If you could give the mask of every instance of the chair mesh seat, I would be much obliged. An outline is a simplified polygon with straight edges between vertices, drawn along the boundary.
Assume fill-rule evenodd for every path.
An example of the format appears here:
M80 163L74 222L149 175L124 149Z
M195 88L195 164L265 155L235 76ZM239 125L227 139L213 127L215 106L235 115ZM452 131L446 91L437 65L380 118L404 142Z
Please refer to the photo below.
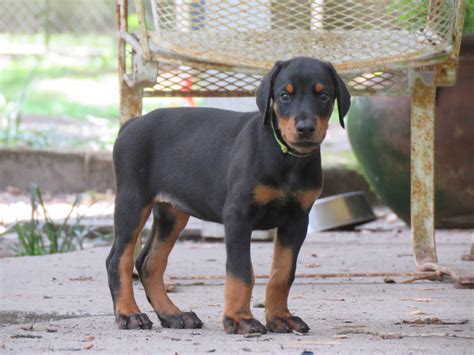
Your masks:
M224 0L190 0L165 1L155 0L153 13L155 29L151 34L151 38L159 47L174 53L210 62L242 67L267 68L277 60L302 55L330 61L340 69L352 69L393 65L432 58L449 51L451 47L456 0L400 0L344 1L318 0L314 1L302 0L281 1L261 0L250 1Z

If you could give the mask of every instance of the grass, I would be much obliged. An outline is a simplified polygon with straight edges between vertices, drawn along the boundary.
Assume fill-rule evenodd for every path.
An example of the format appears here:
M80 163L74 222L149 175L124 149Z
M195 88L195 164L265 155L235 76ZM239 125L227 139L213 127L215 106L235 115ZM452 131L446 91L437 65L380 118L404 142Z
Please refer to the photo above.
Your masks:
M116 71L116 44L113 36L85 36L55 35L50 38L49 47L52 51L47 54L12 56L1 58L0 67L0 145L24 145L33 147L66 146L73 148L98 149L110 149L110 140L92 142L86 137L70 137L57 130L52 122L51 129L38 129L32 125L25 125L25 116L40 116L53 118L64 117L82 123L89 124L93 118L104 118L108 120L108 136L114 136L118 128L118 95ZM0 35L0 48L24 46L34 53L35 48L45 48L43 35Z
M85 235L89 232L88 228L80 225L80 215L76 220L75 224L69 225L70 218L74 210L80 204L80 195L77 196L70 209L66 217L60 224L53 221L46 210L41 191L36 185L32 185L30 194L31 200L31 218L29 222L23 223L18 223L15 227L18 237L20 245L18 255L28 255L33 256L67 252L82 248L82 241Z
M103 117L118 116L118 110L116 105L93 105L81 104L68 96L68 90L74 91L74 82L86 80L100 83L101 79L108 75L116 77L116 55L114 39L109 37L93 36L76 37L75 39L62 35L54 38L51 42L58 46L63 45L64 55L50 55L38 56L28 55L16 57L6 62L0 69L0 93L4 98L8 102L17 100L25 86L29 85L28 94L23 106L23 111L28 113L42 115L67 115L74 118L81 118L87 113ZM87 46L104 49L101 53L86 54L81 51L81 46ZM52 91L56 80L70 79L70 87L58 86ZM65 50L69 47L82 54L73 55ZM6 41L5 36L0 36L0 46ZM50 87L45 89L43 84L45 81L51 83ZM35 42L35 36L30 36L30 42ZM21 41L22 36L15 36L16 40ZM113 95L117 93L109 93Z
M0 57L0 145L14 146L19 145L37 148L65 148L89 150L110 150L119 127L119 104L118 81L116 70L116 39L112 36L86 36L52 35L49 44L51 51L46 54ZM0 35L0 48L8 49L20 45L29 48L45 48L43 35ZM144 112L163 106L172 106L177 100L155 98L144 100ZM59 128L57 118L66 118L80 128L71 134ZM43 117L41 127L27 120L38 116ZM85 133L79 132L83 126Z

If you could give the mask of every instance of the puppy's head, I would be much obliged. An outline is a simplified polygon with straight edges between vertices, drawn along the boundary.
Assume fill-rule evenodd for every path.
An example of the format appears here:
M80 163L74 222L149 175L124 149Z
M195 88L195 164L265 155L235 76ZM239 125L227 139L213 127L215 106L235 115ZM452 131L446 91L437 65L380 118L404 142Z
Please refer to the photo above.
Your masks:
M257 104L262 115L265 125L275 124L280 131L283 139L288 146L299 153L305 154L317 149L325 137L328 126L328 122L334 107L334 101L338 106L340 125L344 127L344 118L350 106L350 95L344 83L331 64L307 57L298 57L287 61L278 61L263 79L257 91Z

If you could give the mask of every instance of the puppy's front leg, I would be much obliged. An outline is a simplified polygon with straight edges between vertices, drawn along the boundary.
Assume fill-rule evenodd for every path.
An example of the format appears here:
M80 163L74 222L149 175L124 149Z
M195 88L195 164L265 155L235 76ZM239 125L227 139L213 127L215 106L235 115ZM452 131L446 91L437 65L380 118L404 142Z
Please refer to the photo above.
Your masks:
M271 275L267 286L265 304L265 308L267 327L271 332L286 333L294 330L302 333L307 333L309 329L308 325L300 318L291 314L288 309L288 297L290 289L295 277L296 265L298 254L307 232L308 222L308 217L307 213L301 212L289 218L286 224L278 228L277 237L274 243L274 250Z
M238 207L228 207L225 211L224 218L226 250L227 254L226 270L225 301L223 325L225 332L229 334L233 334L266 333L266 327L253 317L250 309L251 296L254 283L254 275L251 260L251 254L250 247L252 226L247 214Z

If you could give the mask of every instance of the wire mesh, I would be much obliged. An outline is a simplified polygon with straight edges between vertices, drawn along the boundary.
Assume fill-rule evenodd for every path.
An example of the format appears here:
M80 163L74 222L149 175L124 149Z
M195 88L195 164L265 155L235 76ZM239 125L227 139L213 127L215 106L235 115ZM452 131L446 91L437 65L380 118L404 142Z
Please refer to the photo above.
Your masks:
M256 67L268 67L277 60L303 55L324 59L337 65L353 68L373 66L374 62L384 64L421 58L436 55L448 49L452 42L452 34L457 0L365 0L361 1L343 0L293 0L285 1L263 0L153 0L154 30L151 37L160 47L172 52L206 61L230 65Z
M237 71L224 71L216 69L208 70L196 67L166 63L161 63L155 86L145 89L144 96L172 97L177 96L199 96L203 97L210 96L216 97L223 96L253 96L262 78L262 75L252 74L247 74ZM389 94L406 95L410 94L406 71L369 71L358 74L342 74L343 78L353 95L368 95Z
M209 70L188 66L165 63L161 63L158 77L152 90L146 89L144 95L153 96L230 96L253 96L262 76L245 74L240 72L224 71L216 69Z

